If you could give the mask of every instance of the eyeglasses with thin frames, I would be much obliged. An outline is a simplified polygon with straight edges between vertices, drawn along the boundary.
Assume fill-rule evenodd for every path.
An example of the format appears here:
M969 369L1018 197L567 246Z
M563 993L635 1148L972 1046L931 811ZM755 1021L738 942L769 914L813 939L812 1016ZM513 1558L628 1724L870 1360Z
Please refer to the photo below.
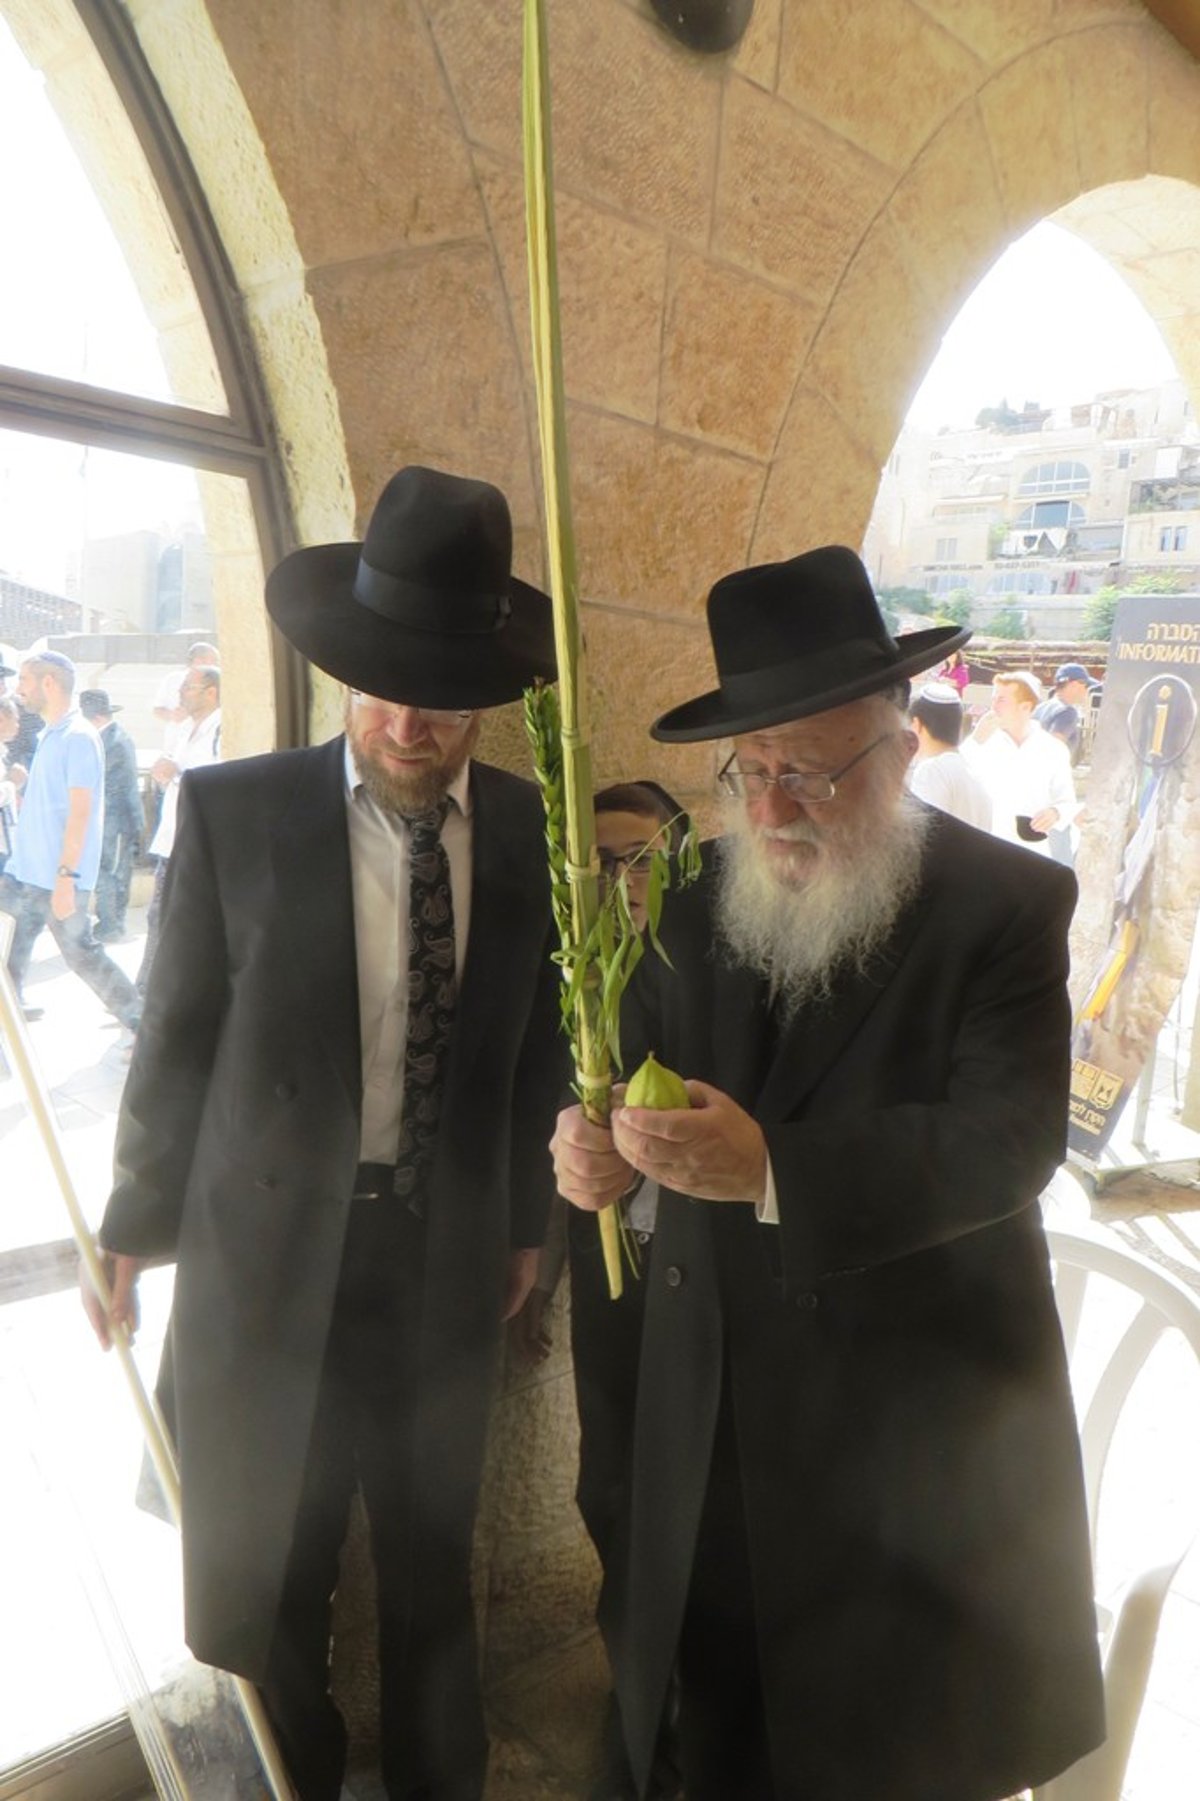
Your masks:
M435 709L419 707L408 708L405 703L389 702L353 689L349 691L352 704L358 710L375 712L382 715L390 716L406 710L415 712L425 724L447 727L462 726L474 716L474 709Z
M597 856L602 879L607 882L615 881L624 871L636 876L648 874L655 847L649 843L635 851L621 854L597 847Z
M837 782L880 745L901 734L889 731L871 742L839 769L832 772L788 771L774 777L758 770L742 771L734 768L736 751L718 774L719 787L728 795L753 800L761 798L769 787L776 786L790 798L809 804L824 804L834 799Z

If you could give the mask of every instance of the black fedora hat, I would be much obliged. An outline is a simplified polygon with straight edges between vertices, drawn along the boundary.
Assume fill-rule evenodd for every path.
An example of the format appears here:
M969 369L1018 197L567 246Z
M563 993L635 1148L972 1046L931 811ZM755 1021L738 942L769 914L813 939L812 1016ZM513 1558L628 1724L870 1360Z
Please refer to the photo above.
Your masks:
M83 689L78 696L78 706L86 719L94 715L105 716L112 716L123 710L122 706L111 702L107 691L96 689Z
M968 641L970 632L948 625L892 637L888 632L864 566L852 549L835 545L815 549L784 562L761 565L726 576L713 587L708 598L708 620L720 687L663 714L650 729L654 739L667 742L701 741L761 729L835 708L884 689L935 663Z
M376 505L363 541L310 546L290 554L271 572L266 585L267 611L285 637L320 669L351 686L390 701L433 708L485 708L514 700L537 678L554 680L556 671L550 597L511 575L512 523L505 495L491 484L412 465L391 477Z

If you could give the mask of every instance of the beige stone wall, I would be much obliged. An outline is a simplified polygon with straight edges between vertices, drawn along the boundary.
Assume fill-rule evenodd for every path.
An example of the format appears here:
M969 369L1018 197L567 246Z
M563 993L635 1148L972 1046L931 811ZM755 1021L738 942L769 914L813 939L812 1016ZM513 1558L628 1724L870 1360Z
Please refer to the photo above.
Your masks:
M749 34L733 54L707 59L678 47L656 25L646 0L549 0L566 367L577 530L595 684L596 768L600 779L654 772L687 797L708 791L711 752L653 749L643 731L650 716L709 682L702 602L717 574L832 539L858 544L904 410L954 312L1005 244L1036 220L1109 183L1139 184L1140 242L1101 228L1094 201L1070 222L1123 264L1190 361L1195 238L1165 297L1138 260L1172 242L1147 175L1194 181L1200 172L1200 84L1192 57L1134 0L758 0ZM389 472L419 459L495 479L512 499L521 573L543 576L537 465L528 355L520 157L520 0L208 0L134 0L139 31L167 77L245 285L269 385L281 415L301 537L336 536L364 518ZM500 751L520 757L519 736L503 724ZM223 96L216 112L203 103L208 82Z

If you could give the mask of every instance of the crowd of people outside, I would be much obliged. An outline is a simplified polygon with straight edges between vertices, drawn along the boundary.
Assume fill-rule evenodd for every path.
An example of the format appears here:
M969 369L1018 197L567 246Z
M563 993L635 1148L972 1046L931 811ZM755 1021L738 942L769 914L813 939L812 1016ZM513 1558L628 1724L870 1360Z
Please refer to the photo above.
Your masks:
M43 1008L25 998L24 987L36 941L48 930L70 971L88 984L116 1023L135 1034L154 940L151 929L140 975L134 982L105 949L128 939L130 897L136 864L148 856L157 873L148 918L152 929L171 840L181 771L219 756L219 653L211 643L193 645L186 668L171 671L157 687L154 710L157 753L146 778L139 769L139 747L117 717L123 709L104 688L80 688L76 665L61 651L43 647L0 667L0 910L13 920L7 965L28 1021L42 1018Z
M969 700L970 668L962 653L957 651L912 696L908 715L917 744L908 779L913 794L964 821L1074 869L1085 802L1077 793L1075 774L1089 736L1084 724L1103 687L1080 662L1060 664L1047 694L1034 672L1023 668L998 672L992 679L987 703Z

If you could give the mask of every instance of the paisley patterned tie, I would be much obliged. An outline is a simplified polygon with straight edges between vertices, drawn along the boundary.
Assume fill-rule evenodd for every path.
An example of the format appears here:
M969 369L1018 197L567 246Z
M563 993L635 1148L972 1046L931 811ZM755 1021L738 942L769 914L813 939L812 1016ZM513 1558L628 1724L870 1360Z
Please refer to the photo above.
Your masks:
M420 1189L436 1143L442 1089L456 1001L456 966L454 924L448 860L440 835L450 802L445 798L435 810L405 818L410 830L410 885L408 945L408 1008L402 1120L394 1191L418 1214L425 1213Z

